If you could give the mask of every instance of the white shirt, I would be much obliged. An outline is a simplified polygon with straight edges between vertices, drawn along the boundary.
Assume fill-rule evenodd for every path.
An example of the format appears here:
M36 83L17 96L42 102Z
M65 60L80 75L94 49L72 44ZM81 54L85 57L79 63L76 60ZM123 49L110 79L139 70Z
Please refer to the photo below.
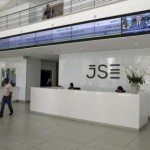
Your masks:
M142 21L138 21L137 24L138 28L140 26L141 22Z
M4 88L4 96L9 96L12 91L12 85L9 83L5 85Z

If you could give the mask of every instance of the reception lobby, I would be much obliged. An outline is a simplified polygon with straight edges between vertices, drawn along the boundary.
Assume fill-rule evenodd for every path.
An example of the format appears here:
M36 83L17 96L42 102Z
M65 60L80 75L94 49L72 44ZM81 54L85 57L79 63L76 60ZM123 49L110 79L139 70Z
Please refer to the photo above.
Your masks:
M146 0L141 1L125 0L100 1L96 0L78 2L67 0L62 1L60 0L50 2L57 8L63 7L63 11L57 12L55 17L47 20L42 20L42 11L48 1L41 3L36 6L29 4L35 0L15 6L9 15L7 11L0 12L1 17L0 32L0 99L3 95L3 79L8 76L13 87L12 103L14 110L14 114L9 117L9 111L6 105L3 118L0 118L0 150L150 150L150 51L150 15L149 6L150 2ZM19 26L10 28L11 22L12 18L18 14L19 9ZM5 27L2 25L5 21L3 14L8 15L7 25ZM25 11L27 14L29 22L25 22ZM135 24L137 17L141 18L140 23ZM123 91L119 91L118 87L122 87ZM12 13L15 7L17 11ZM57 16L59 12L63 16Z
M6 106L4 117L1 120L0 125L1 123L0 133L1 137L0 148L5 150L9 149L12 150L16 149L31 150L45 150L49 149L56 150L68 150L72 149L83 150L97 150L101 149L112 150L137 150L135 149L145 150L149 149L150 128L148 120L150 107L149 102L149 62L150 55L149 48L146 47L149 43L145 36L141 35L142 36L131 37L135 42L131 41L127 38L118 39L122 44L120 50L109 50L117 47L114 43L119 41L116 39L110 39L97 41L93 41L95 46L98 42L102 46L103 42L105 51L97 52L91 52L85 53L84 50L90 49L91 42L82 43L81 45L77 44L75 48L83 52L82 53L60 54L59 59L59 86L49 87L50 88L45 87L31 86L30 103L24 103L23 99L18 102L13 102L13 105L15 112L12 117L8 116L8 111ZM126 67L130 66L145 69L147 73L144 75L145 83L140 86L139 94L132 94L130 85L125 73ZM27 83L31 82L36 76L36 81L41 80L37 73L41 69L40 60L36 59L22 59L18 59L17 64L22 60L24 65L18 65L16 73L23 74L30 75L30 79ZM122 86L127 93L116 93L115 91L118 86ZM80 87L80 90L69 90L68 87L71 82L73 82L75 87ZM120 69L119 74L111 75L110 73L111 69ZM87 78L93 76L93 69L91 70L89 65L95 65L95 76L91 79ZM26 66L26 60L29 68L27 72L21 72L22 68ZM67 51L70 47L74 48L75 44L69 43L71 44L64 45ZM128 50L123 50L128 40ZM145 41L143 48L143 43L138 41L139 39ZM98 76L105 77L108 72L108 76L102 79ZM29 49L29 51L35 52L35 49ZM109 66L112 64L120 64L116 66ZM108 46L106 43L111 42L112 44ZM12 60L16 63L15 57ZM78 47L82 45L82 50ZM110 78L112 77L120 77L118 78ZM98 68L102 65L101 69Z

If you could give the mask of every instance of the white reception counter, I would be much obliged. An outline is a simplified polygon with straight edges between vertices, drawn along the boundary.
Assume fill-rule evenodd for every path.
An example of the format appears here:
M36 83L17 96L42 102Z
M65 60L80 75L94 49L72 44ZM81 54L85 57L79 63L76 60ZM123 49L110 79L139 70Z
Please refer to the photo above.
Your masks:
M30 110L36 112L47 114L76 119L80 119L82 120L113 125L122 127L135 129L138 130L148 122L148 111L147 102L148 104L147 97L147 93L134 94L124 93L102 92L86 91L70 90L58 89L36 88L31 88L31 101Z

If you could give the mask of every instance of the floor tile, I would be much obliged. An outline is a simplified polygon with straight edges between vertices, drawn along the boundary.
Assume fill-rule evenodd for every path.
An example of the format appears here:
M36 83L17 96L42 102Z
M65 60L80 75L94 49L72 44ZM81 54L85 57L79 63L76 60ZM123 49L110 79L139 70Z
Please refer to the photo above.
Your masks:
M18 142L14 141L11 140L11 141L4 142L0 144L0 145L9 149L10 150L29 150L27 149L31 148L31 146Z
M65 147L51 143L46 143L39 146L37 148L41 150L72 150ZM73 149L72 149L73 150Z
M0 146L0 150L9 150L7 148Z
M131 143L125 150L150 150L150 146L149 146L138 144Z
M66 119L57 117L38 114L30 112L29 108L29 104L19 103L12 103L15 111L14 115L10 117L8 109L6 106L4 117L0 119L0 150L150 150L150 124L149 124L139 132L134 131L130 130L112 127L104 126L105 125L96 124L85 122Z
M36 138L34 138L27 136L15 136L17 137L13 138L13 140L17 141L21 143L22 143L35 147L35 146L45 143L43 141Z
M102 142L98 142L95 141L91 142L86 145L79 148L79 150L84 150L89 149L90 150L90 148L96 150L124 150L124 147L116 146L108 143Z

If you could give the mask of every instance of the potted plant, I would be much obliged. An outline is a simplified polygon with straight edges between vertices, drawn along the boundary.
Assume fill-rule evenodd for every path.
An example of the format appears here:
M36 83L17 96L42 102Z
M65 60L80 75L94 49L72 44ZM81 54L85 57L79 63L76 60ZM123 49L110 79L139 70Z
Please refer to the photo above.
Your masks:
M129 80L129 84L131 85L131 92L134 94L138 94L138 93L140 89L140 85L144 84L145 82L144 76L145 76L146 71L143 69L138 68L134 67L130 67L132 66L128 67L127 67L125 71L127 79Z

